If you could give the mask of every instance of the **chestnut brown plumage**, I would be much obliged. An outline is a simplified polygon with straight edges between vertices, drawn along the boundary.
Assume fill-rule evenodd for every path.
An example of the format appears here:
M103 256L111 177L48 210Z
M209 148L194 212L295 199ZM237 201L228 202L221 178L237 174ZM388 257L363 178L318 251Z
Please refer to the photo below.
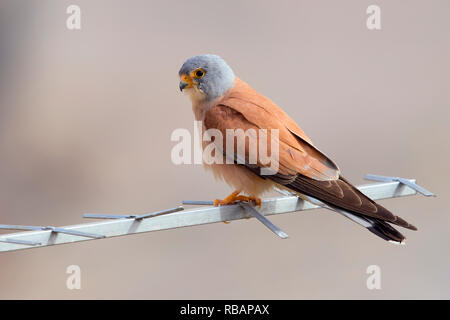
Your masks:
M350 218L355 215L367 223L365 227L382 238L396 242L402 242L405 238L402 234L392 227L389 223L413 230L418 230L414 226L392 213L363 194L342 176L336 164L323 153L315 147L310 139L304 132L284 111L268 98L259 93L234 75L226 63L219 56L206 55L190 58L180 70L181 84L191 97L194 114L197 120L202 121L204 130L216 129L222 132L222 140L223 164L216 163L205 165L216 176L235 188L236 192L224 201L219 199L217 204L226 204L235 200L240 192L246 193L254 200L275 186L296 192L300 196L306 195L319 200L333 208L346 212ZM261 175L260 169L269 166L258 159L257 164L241 163L226 164L226 158L236 159L236 147L229 155L226 146L226 129L241 129L245 131L253 128L257 133L259 129L278 130L278 171L272 175ZM202 80L203 76L197 79L194 72L200 69L208 78ZM248 140L245 146L245 159L248 159L250 146ZM220 79L225 79L227 83L213 76L215 72L220 74ZM233 82L228 81L233 76Z

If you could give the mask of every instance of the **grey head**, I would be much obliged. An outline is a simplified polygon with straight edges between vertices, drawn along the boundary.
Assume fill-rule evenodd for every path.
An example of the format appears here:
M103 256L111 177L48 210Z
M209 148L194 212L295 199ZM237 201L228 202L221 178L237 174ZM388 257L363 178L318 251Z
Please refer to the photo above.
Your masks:
M208 54L203 55L199 55L189 58L182 66L179 72L180 80L180 91L189 90L194 94L199 93L207 100L211 100L219 97L225 93L233 85L235 77L234 72L222 58L216 55Z

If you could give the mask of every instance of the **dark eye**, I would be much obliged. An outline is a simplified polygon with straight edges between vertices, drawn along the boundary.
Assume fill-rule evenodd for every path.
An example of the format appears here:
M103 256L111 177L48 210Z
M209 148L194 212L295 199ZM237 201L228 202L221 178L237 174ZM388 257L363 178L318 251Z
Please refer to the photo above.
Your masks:
M193 76L193 77L198 78L202 78L205 74L206 73L205 70L204 70L200 68L197 69L192 72Z

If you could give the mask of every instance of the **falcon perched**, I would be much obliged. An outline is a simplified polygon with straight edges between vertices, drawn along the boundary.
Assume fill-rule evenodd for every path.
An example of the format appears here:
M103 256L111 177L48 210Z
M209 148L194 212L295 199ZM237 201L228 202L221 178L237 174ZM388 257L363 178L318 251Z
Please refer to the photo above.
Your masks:
M204 165L213 172L214 176L223 180L236 190L223 200L215 200L214 205L225 205L240 201L252 201L260 205L260 195L276 187L287 189L303 198L311 197L320 201L328 207L338 211L383 239L401 244L405 238L401 233L391 226L391 224L414 230L418 229L392 213L363 194L342 176L336 164L316 148L300 127L279 107L269 99L256 91L237 77L225 61L217 55L199 55L190 58L183 64L179 72L180 79L179 88L189 95L196 120L201 121L204 132L213 130L222 134L220 138L216 135L209 140L216 146L215 159L223 160ZM271 158L271 168L275 164L277 170L269 174L263 174L261 169L268 168L269 164L260 157L262 136L261 132L268 133L266 140L272 142L276 132L276 147L266 146L270 153L277 155L276 159ZM240 151L233 145L229 149L227 145L235 142L239 135L233 136L233 141L226 138L228 133L239 131L252 133L244 136L244 146ZM257 150L257 155L250 162L252 150ZM207 145L203 140L203 149Z

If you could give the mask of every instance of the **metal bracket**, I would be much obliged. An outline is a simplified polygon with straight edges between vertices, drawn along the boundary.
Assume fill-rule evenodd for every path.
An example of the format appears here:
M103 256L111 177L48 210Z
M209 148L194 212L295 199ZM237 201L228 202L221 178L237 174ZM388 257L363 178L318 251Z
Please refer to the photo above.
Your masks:
M437 196L433 193L418 185L414 182L409 179L399 177L395 177L383 176L371 174L365 174L364 179L373 181L390 182L395 181L399 182L424 195L428 197L432 196L434 197Z
M85 218L102 219L128 219L141 220L147 218L159 216L184 210L185 209L181 206L173 208L170 209L153 212L140 215L122 215L100 214L89 214L87 213L83 214L84 219Z
M49 226L34 226L12 225L0 225L0 229L9 230L37 231L50 231L56 233L61 233L78 236L96 239L104 238L106 236L93 233L85 232L74 230L57 227ZM33 245L33 246L41 244L37 242L32 242L28 241L24 242L21 240L17 240L9 238L7 239L2 239L3 243L4 242Z
M252 206L248 203L244 202L239 202L238 205L240 205L245 211L249 213L254 217L256 218L262 223L269 229L281 238L284 239L288 238L288 235L286 233L276 226L269 220ZM213 205L213 201L191 200L184 200L182 203L185 205Z
M288 238L288 235L283 231L276 226L269 220L252 206L250 204L246 203L240 203L240 206L244 208L245 210L251 214L267 227L269 229L281 238L284 239Z
M32 246L37 246L42 244L40 242L36 242L24 240L17 239L5 238L6 239L1 239L0 242L6 243L17 244L27 245Z

